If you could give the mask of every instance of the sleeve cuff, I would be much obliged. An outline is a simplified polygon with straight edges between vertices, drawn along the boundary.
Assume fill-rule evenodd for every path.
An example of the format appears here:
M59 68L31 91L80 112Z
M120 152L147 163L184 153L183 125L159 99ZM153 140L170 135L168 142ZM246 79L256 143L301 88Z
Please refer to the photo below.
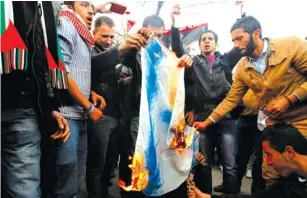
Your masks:
M291 94L296 96L299 101L301 101L301 98L295 93L291 93Z
M214 110L208 118L211 117L210 119L213 121L214 119L215 122L213 123L217 122L223 118L225 116L221 116L221 114L215 111Z
M307 92L304 88L300 87L296 89L292 94L296 96L300 101L303 101L307 99Z

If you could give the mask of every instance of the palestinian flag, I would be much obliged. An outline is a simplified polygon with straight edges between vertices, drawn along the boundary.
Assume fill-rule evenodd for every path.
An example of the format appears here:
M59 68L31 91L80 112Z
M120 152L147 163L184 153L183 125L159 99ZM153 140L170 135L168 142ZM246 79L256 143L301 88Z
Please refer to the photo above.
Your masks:
M208 29L208 24L206 23L202 23L204 24L192 25L179 28L179 32L181 33L183 46L186 48L188 46L195 41L197 41L202 33L204 31ZM171 34L171 30L165 30L164 33L163 41L168 48L171 44L171 37L170 39Z
M0 74L7 74L14 70L26 70L28 65L28 53L27 48L25 42L25 32L20 34L16 28L14 24L14 20L19 20L16 18L14 19L13 5L12 1L0 1L0 18L1 22L0 27L1 38L0 39L1 47L1 51L0 55L1 61Z
M21 2L5 1L0 1L1 30L1 65L0 70L1 74L7 74L14 70L26 70L28 66L28 53L26 40L28 28L25 23L24 15L19 13L24 13L24 7ZM51 1L44 2L40 1L38 3L39 8L42 13L42 17L40 18L44 35L44 42L46 46L46 55L50 79L53 88L60 89L68 89L68 80L66 70L63 64L63 60L56 32L55 20L53 16L53 10Z
M55 25L54 17L49 17L54 15L53 14L53 10L50 8L52 7L51 2L43 2L39 1L39 4L42 4L42 15L41 19L43 28L44 38L45 43L46 47L46 56L48 64L49 72L50 79L53 87L59 89L67 89L68 87L68 80L66 71L65 67L63 63L63 58L60 47L59 40L57 32ZM47 34L47 32L55 32L55 34ZM48 19L47 21L44 19Z

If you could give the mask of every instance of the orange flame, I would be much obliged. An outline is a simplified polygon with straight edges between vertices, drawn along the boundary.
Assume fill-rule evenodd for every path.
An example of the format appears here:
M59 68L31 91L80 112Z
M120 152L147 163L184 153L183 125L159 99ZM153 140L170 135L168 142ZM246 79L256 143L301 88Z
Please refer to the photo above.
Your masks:
M143 153L139 152L136 151L133 158L131 157L128 158L131 159L132 159L132 164L128 165L130 166L128 167L132 169L132 176L131 185L127 186L126 185L124 181L120 180L119 181L118 183L120 187L126 191L140 191L146 188L148 184L148 178L149 172L145 167L145 157Z
M141 191L146 188L148 184L148 180L149 172L145 167L145 158L143 153L136 151L133 158L129 156L129 159L133 159L132 164L128 165L132 170L132 176L131 185L127 186L123 180L119 180L118 184L123 190L128 191ZM185 121L186 119L182 118L179 124L175 129L176 133L171 142L169 147L174 149L181 154L183 153L185 149L189 147L192 144L191 137L194 134L195 130L192 131L184 135ZM171 109L173 109L176 97L177 91L178 78L177 78L179 71L176 67L170 73L171 86L169 98ZM177 57L176 56L175 52L171 52L171 56Z
M183 119L182 118L180 122L177 126L175 130L175 134L171 141L169 145L169 147L174 149L178 152L177 153L181 155L187 148L191 146L193 142L192 142L191 138L194 134L197 131L195 130L191 130L190 132L186 133L184 133L185 125L185 120Z

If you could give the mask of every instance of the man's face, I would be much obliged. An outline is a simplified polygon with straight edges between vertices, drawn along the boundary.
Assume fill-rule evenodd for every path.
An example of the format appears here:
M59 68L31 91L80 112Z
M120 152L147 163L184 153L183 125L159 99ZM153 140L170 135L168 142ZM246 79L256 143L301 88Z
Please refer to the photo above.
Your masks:
M74 6L73 8L75 12L76 12L80 15L82 19L88 27L90 30L94 13L94 7L92 3L93 2L87 1L75 1Z
M205 33L201 36L200 46L201 52L206 54L207 55L208 55L212 53L216 50L216 41L215 41L213 33L209 32Z
M150 25L146 28L148 29L152 32L154 33L156 39L160 41L162 44L163 42L163 35L164 27L160 27L150 26Z
M254 34L250 34L246 32L245 32L243 28L238 28L240 29L235 29L235 30L231 32L232 41L234 42L234 47L240 52L242 56L251 56L254 51L255 51L256 47L253 36L252 35Z
M264 141L262 144L263 150L265 154L265 163L269 166L271 166L277 170L281 176L286 177L295 172L297 168L296 167L291 157L285 153L282 154L270 147L269 143L268 141Z
M114 41L114 29L106 25L101 25L100 27L95 29L93 33L94 33L95 43L105 50L109 50L112 46Z

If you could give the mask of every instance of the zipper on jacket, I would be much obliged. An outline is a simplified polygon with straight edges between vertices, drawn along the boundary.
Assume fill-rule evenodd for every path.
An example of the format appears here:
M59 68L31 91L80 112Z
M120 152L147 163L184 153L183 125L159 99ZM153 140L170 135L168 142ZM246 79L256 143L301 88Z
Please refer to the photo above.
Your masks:
M39 110L42 115L44 115L41 107L40 102L41 92L39 84L35 71L33 64L34 58L36 51L35 36L36 32L35 31L37 23L38 18L38 14L40 17L41 13L41 7L38 3L37 10L34 14L33 24L32 31L33 31L32 36L33 51L31 59L32 71L37 84L38 91L38 95L37 102Z
M40 18L42 16L42 12L41 3L38 2L38 14Z
M213 75L212 66L209 65L210 67L209 71L211 80L211 97L212 99L214 94L213 93L214 88Z

